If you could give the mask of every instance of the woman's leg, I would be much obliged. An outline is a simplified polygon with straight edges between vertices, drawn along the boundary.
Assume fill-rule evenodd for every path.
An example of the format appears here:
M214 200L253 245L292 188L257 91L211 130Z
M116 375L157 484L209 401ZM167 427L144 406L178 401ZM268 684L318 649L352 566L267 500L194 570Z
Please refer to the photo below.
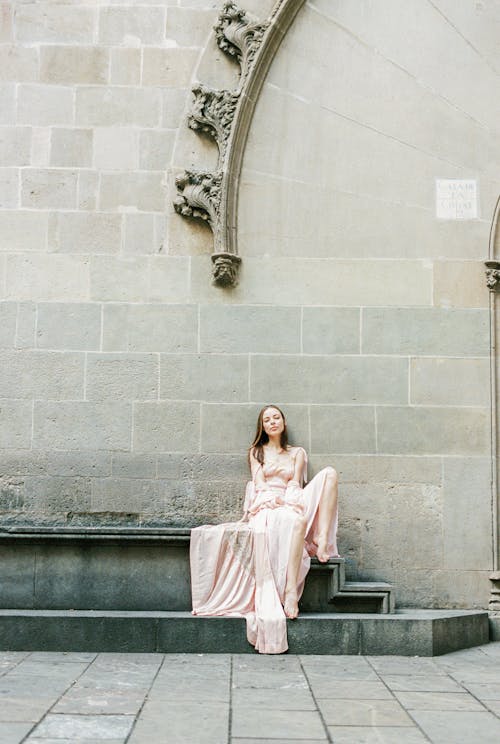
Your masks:
M320 562L327 562L329 558L328 547L328 536L331 524L337 509L338 499L338 478L336 470L331 467L327 467L325 481L318 508L318 530L313 542L317 545L317 557Z
M298 515L294 523L288 564L285 591L284 611L286 616L291 619L295 619L298 615L298 598L297 591L298 575L304 548L304 541L307 524L306 518Z

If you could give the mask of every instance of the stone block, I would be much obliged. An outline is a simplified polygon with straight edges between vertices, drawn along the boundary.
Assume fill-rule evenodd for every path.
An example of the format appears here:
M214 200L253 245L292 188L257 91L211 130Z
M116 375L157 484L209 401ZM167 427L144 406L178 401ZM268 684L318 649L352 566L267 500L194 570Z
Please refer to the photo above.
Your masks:
M14 347L16 334L17 312L17 304L13 302L0 302L0 348L10 348Z
M36 337L35 337L37 318L37 304L29 302L18 303L17 329L16 330L15 348L21 349L25 348L32 349L36 347Z
M104 44L138 47L146 45L161 44L164 38L165 30L165 19L166 9L158 6L105 8L100 8L99 19L99 41Z
M340 404L383 403L406 403L408 399L408 361L402 358L355 356L305 356L287 355L275 356L253 355L251 359L250 382L250 394L253 399L261 399L265 397L292 403L336 403ZM391 386L387 385L387 379L391 379Z
M154 127L159 124L161 107L161 100L160 91L150 88L114 87L90 87L82 86L76 90L76 126L120 126L135 125L145 127Z
M91 503L91 479L87 477L34 476L27 476L25 483L25 511L45 516L56 514L64 514L75 511L89 511ZM40 607L40 600L36 603Z
M72 167L90 167L92 164L92 155L93 133L91 129L75 129L53 128L51 135L50 164L53 166Z
M159 402L155 403L139 402L134 405L133 452L144 452L197 451L199 447L200 415L200 407L198 403L178 402Z
M41 168L49 167L50 161L50 150L51 128L47 126L43 127L32 127L31 166Z
M368 453L376 451L375 412L373 406L325 406L311 406L310 410L311 422L311 452L316 453Z
M54 252L62 253L101 254L117 253L120 249L122 237L122 215L94 212L76 212L66 211L53 213L50 217L49 242L49 249Z
M174 146L176 132L173 130L145 130L140 133L139 164L139 168L147 170L160 170L164 171L170 163Z
M0 161L3 166L21 166L30 164L31 140L31 130L27 127L5 127L0 129Z
M62 209L76 208L77 190L77 172L65 169L22 169L22 187L21 196L22 206L35 209L54 208Z
M170 48L144 48L143 53L143 64L142 81L143 85L173 88L188 87L193 76L199 53L198 49L169 47Z
M218 401L222 403L236 403L244 401L248 396L248 359L246 355L218 355L214 354L194 355L162 355L160 367L160 398L208 401Z
M158 380L159 364L157 355L153 354L88 354L87 359L86 382L86 395L88 400L129 400L156 399L158 395Z
M209 454L169 454L158 454L157 462L158 478L165 479L195 481L232 481L237 480L244 484L249 478L249 470L246 456L241 454L231 455L213 453Z
M23 82L37 81L38 71L37 48L18 45L1 44L0 49L0 80L4 81Z
M352 307L367 306L414 306L430 305L432 297L432 273L430 264L423 261L400 260L366 261L363 265L363 271L359 271L359 261L264 256L255 258L249 256L242 265L240 283L234 292L232 301L244 304L268 304L271 298L277 304L330 305L334 296L336 305ZM193 284L201 301L216 301L218 288L210 286L204 279L210 272L209 257L201 256L193 260Z
M21 350L1 352L1 356L4 372L0 381L0 397L9 398L49 398L55 400L74 399L83 398L84 360L83 355L68 352L64 353L56 352Z
M150 259L150 273L149 290L147 294L147 299L152 302L171 303L187 302L189 300L190 261L189 257L173 256L152 256Z
M97 201L99 185L99 179L100 175L98 171L86 170L80 170L78 174L78 209L84 210L95 211L97 208Z
M462 261L458 262L448 261L444 262L436 261L434 265L434 305L442 307L460 307L485 308L489 307L489 292L485 283L484 266L479 261Z
M0 25L0 42L2 43L12 41L13 37L13 8L11 2L2 2L0 5L0 15L2 19L2 23Z
M91 511L108 513L113 512L135 514L154 513L158 506L158 481L151 479L137 479L108 477L101 479L97 478L92 481Z
M0 213L0 250L15 252L19 251L23 252L28 250L43 251L46 247L47 236L48 214L41 212L16 210L8 211L3 209Z
M128 305L109 305L104 307L103 334L103 351L125 351L168 352L172 353L195 352L197 348L198 324L197 308L193 305Z
M491 594L491 583L489 579L490 571L467 571L460 567L459 569L437 570L432 573L432 589L434 596L438 597L441 606L469 609L483 609L487 607Z
M82 7L77 5L55 4L51 2L44 2L41 9L40 4L33 5L25 2L16 10L15 25L16 36L19 41L36 43L45 42L70 43L92 43L94 34L95 20L95 15L92 7Z
M302 351L307 354L357 354L360 349L360 310L352 308L307 307L303 308L302 332Z
M36 401L34 415L34 446L40 448L68 450L129 450L132 425L132 415L131 404L126 402L87 402L73 401L69 402Z
M49 451L44 455L46 463L46 471L48 475L71 477L83 477L87 476L96 477L110 476L112 472L111 463L111 454L107 452L89 451L81 452L59 452Z
M246 453L255 435L255 430L258 414L263 405L267 405L269 401L259 403L235 405L231 404L202 404L202 440L201 451L209 453ZM309 418L306 406L288 405L284 411L287 421L289 440L292 444L302 446L309 452Z
M443 462L443 480L444 492L443 517L444 568L462 570L487 570L491 564L492 545L491 524L491 462L485 458L445 458Z
M0 583L2 587L2 607L7 599L10 608L33 608L33 586L35 575L35 553L29 545L16 545L15 551L8 545L0 545L0 558L1 566Z
M184 8L172 7L168 9L166 27L166 35L167 39L175 41L177 46L184 47L205 47L209 36L212 32L212 28L217 18L217 13L216 9L204 9L209 7L209 3L204 3L203 9L193 8Z
M488 311L479 309L402 308L367 308L362 310L362 352L378 354L399 354L451 356L489 356L489 326Z
M32 419L32 401L2 399L0 402L0 447L7 449L30 449L31 445Z
M91 261L90 274L90 295L93 300L139 302L148 299L149 277L149 266L143 258L129 257L119 258L108 256L94 256Z
M101 47L66 46L40 46L40 82L52 84L103 84L107 82L107 78L109 65L108 50Z
M378 407L377 415L378 452L390 454L419 454L468 455L486 455L489 450L489 413L487 409L473 408L437 408L420 406L416 408L410 407Z
M132 173L102 173L99 203L102 210L130 210L150 212L155 211L160 212L164 211L166 204L166 189L163 179L163 173L136 172Z
M129 127L103 127L94 129L94 167L100 170L118 170L122 171L131 170L137 170L139 166L139 136L137 130Z
M20 169L12 168L0 168L0 208L5 209L16 209L19 205L19 177Z
M38 307L37 334L37 347L41 349L59 349L63 351L71 350L90 351L99 349L101 336L101 310L100 305L75 303L40 303Z
M164 220L162 215L141 213L142 214L126 214L124 217L124 239L123 250L126 254L133 255L144 255L161 253L164 249ZM154 275L150 278L154 279Z
M161 126L168 129L176 129L182 125L182 118L184 114L191 96L190 90L185 88L171 88L162 90L162 109Z
M141 50L138 48L110 48L110 85L127 85L134 86L140 84L141 64Z
M16 122L16 86L13 84L7 84L5 85L0 85L0 124L14 125Z
M65 301L75 302L88 300L89 274L88 257L40 254L38 255L12 255L7 257L7 267L6 271L8 292L11 297L18 300Z
M134 479L138 478L155 479L157 470L157 458L146 454L142 455L138 455L129 453L117 453L112 455L112 473L114 477L121 478L130 478Z
M297 353L300 349L300 311L296 308L282 307L264 308L248 306L211 305L213 306L202 306L200 310L200 341L201 351L213 353L246 353L251 352L266 353Z
M410 403L417 405L488 406L490 398L490 363L488 358L478 359L433 358L414 358L410 360Z
M74 91L68 87L43 85L33 85L25 84L18 87L18 123L40 126L65 125L72 125L74 114Z
M359 458L358 469L358 480L363 483L385 483L400 484L404 483L413 484L417 483L441 486L442 482L442 458L438 456L429 457L417 456L386 456L378 454L371 456L363 456Z

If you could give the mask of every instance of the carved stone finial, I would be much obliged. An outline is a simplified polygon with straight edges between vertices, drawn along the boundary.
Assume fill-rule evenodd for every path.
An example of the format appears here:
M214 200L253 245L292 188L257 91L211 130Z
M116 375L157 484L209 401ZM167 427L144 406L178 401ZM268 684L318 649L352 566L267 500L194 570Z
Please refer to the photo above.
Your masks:
M262 41L265 32L270 22L258 23L252 23L248 18L245 12L239 8L233 0L227 0L222 9L217 22L214 27L217 42L220 49L230 56L236 58L240 65L242 78L244 80L255 55Z
M229 136L239 96L236 92L225 90L215 90L199 83L192 88L194 96L193 106L187 123L191 129L207 133L215 139L219 148L220 160L224 158L226 142Z
M201 219L209 224L214 232L218 229L219 218L222 176L221 172L186 171L176 178L176 185L179 193L174 202L174 208L177 213L183 216Z
M216 253L212 254L213 270L213 283L219 286L228 287L233 287L237 285L238 271L241 262L241 258L237 255L226 252L221 253Z
M497 291L500 290L500 261L491 260L485 262L486 270L486 282L488 289Z

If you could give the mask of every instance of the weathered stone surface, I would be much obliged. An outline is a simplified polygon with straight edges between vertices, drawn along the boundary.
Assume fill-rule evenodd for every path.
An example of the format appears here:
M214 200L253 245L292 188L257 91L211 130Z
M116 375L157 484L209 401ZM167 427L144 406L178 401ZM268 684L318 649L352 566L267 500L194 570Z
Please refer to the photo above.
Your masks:
M206 401L217 401L224 403L244 401L248 395L248 359L246 355L231 355L227 354L178 355L162 355L160 370L160 397L171 399L199 400Z
M104 7L100 9L99 18L99 39L100 43L135 47L142 45L149 45L161 43L164 37L166 8L145 5L144 7Z
M444 568L461 570L487 570L491 565L491 556L492 552L490 523L491 517L491 462L485 458L445 458L443 462L443 481L444 491L443 518Z
M123 249L124 253L131 255L142 254L140 255L156 254L162 252L164 247L164 219L160 216L156 214L151 214L144 213L140 214L126 214L124 217L124 236Z
M77 399L83 397L83 376L84 360L83 355L68 352L64 353L58 352L19 350L1 352L2 365L4 372L0 381L0 397L7 398L33 398L58 400L65 399Z
M18 119L20 123L42 126L63 125L69 125L73 124L74 92L70 87L25 84L18 87Z
M363 326L362 349L363 353L468 356L487 356L489 352L489 324L487 311L476 309L436 309L411 308L380 309L368 308L363 310Z
M87 358L86 381L86 394L88 400L129 400L156 399L158 395L159 362L156 354L89 354Z
M40 515L60 514L75 511L89 511L91 503L91 481L89 477L49 476L28 476L25 482L25 510Z
M38 448L73 450L130 450L130 435L132 424L132 415L131 404L127 402L54 402L35 401L33 445Z
M32 401L2 399L0 402L0 447L7 449L29 449L31 445L32 419Z
M16 35L19 40L25 42L92 43L95 23L95 16L91 7L72 6L66 7L62 5L44 2L42 14L39 7L23 3L17 11L15 23L16 29Z
M200 342L202 351L213 353L217 352L228 353L249 352L292 353L300 351L300 313L296 308L273 307L272 311L267 308L223 305L219 306L202 306L200 310Z
M126 172L118 174L103 174L101 179L100 198L100 209L107 210L133 208L140 211L163 211L165 207L166 197L163 179L163 173L133 172Z
M154 170L165 170L170 162L173 150L175 138L175 132L172 130L145 130L140 133L139 167L143 169Z
M302 332L302 345L304 353L309 354L357 354L360 349L360 310L352 308L317 308L305 307L303 311Z
M37 326L37 347L43 349L78 350L87 351L99 349L101 337L101 309L99 305L93 304L67 303L40 303L38 307Z
M98 126L131 125L154 127L159 123L161 101L159 91L151 88L127 87L90 87L82 86L76 90L76 125L81 126L89 125Z
M191 81L194 69L199 53L197 49L171 47L167 48L152 48L144 48L143 57L143 68L142 79L144 85L159 87L187 87Z
M139 302L147 295L149 279L148 265L142 258L128 257L93 256L90 268L90 294L92 299L98 301Z
M31 349L36 346L36 338L35 334L37 321L37 304L29 302L18 303L18 309L16 333L16 338L14 347L20 349L24 348Z
M16 303L6 302L0 302L0 348L12 348L15 344L16 329L17 311L17 307Z
M141 61L141 50L137 48L110 48L110 84L115 85L137 85L140 83Z
M16 124L15 84L5 84L0 86L0 123L5 124Z
M134 407L133 450L139 452L197 451L199 446L199 433L200 407L198 403L164 402L151 403L147 402L137 402Z
M436 262L434 264L434 304L443 307L488 307L489 301L489 295L484 279L483 269L479 262L464 261L460 262Z
M23 207L34 208L76 208L77 172L64 169L24 169L22 175L22 186L21 201Z
M5 127L0 132L0 161L3 166L21 166L30 164L31 132L30 128L26 127Z
M98 254L114 254L120 250L122 235L122 215L96 212L57 212L51 215L49 226L49 249L55 252L66 253Z
M0 213L0 246L2 251L10 251L43 250L46 246L46 240L48 217L46 213L42 212L15 210L2 210Z
M195 352L197 347L198 319L196 306L118 305L104 306L103 343L103 350L110 351L181 352Z
M377 408L378 434L378 451L382 453L395 454L432 454L437 453L449 455L486 455L489 448L489 411L479 408L436 408L420 406L415 408L409 407L381 407Z
M95 210L97 207L97 202L99 182L99 174L97 171L87 170L80 170L78 174L78 208L84 210Z
M190 298L190 289L189 285L190 275L190 261L188 257L155 255L150 257L150 276L149 289L147 297L150 302L173 303L188 302ZM156 245L163 245L163 238L161 217L156 217L155 236ZM151 247L155 249L155 242Z
M128 453L117 453L112 455L112 472L113 476L121 478L155 478L157 470L157 457L149 455L139 455Z
M108 477L94 479L92 483L92 492L90 506L90 511L109 513L113 512L142 514L149 513L158 513L160 509L158 495L159 485L158 481L151 479L138 479Z
M376 451L375 419L374 406L340 406L322 405L320 406L311 406L310 412L311 420L311 449L313 453L368 453Z
M78 84L102 84L107 82L109 64L108 51L103 48L96 47L68 46L41 46L40 51L40 81L45 83Z
M94 134L94 166L100 170L109 170L132 171L137 170L139 166L139 134L136 129L129 127L100 127L95 129Z
M408 399L408 371L407 360L400 358L348 356L277 356L273 358L261 355L251 357L250 387L252 399L261 399L266 396L286 402L297 403L395 403L406 403ZM273 372L271 380L269 372L272 366ZM387 385L387 379L391 379L391 386Z
M416 405L488 406L490 397L490 364L489 359L459 359L436 358L416 358L410 360L410 403Z
M90 167L92 164L92 154L93 132L91 129L76 129L54 128L51 133L51 149L50 162L52 166L73 167Z
M7 260L7 284L9 295L20 300L59 301L84 301L88 299L89 272L89 264L88 257L34 254L29 255L10 255Z
M18 169L12 168L0 168L0 208L14 209L19 207L19 178L20 174Z

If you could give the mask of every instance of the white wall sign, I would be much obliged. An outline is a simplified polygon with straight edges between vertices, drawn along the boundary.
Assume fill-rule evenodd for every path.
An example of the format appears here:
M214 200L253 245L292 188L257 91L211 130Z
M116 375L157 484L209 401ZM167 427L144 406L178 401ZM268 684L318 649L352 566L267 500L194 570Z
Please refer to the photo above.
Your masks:
M455 220L459 220L476 219L478 216L477 199L477 183L475 179L436 179L436 216L438 219Z

